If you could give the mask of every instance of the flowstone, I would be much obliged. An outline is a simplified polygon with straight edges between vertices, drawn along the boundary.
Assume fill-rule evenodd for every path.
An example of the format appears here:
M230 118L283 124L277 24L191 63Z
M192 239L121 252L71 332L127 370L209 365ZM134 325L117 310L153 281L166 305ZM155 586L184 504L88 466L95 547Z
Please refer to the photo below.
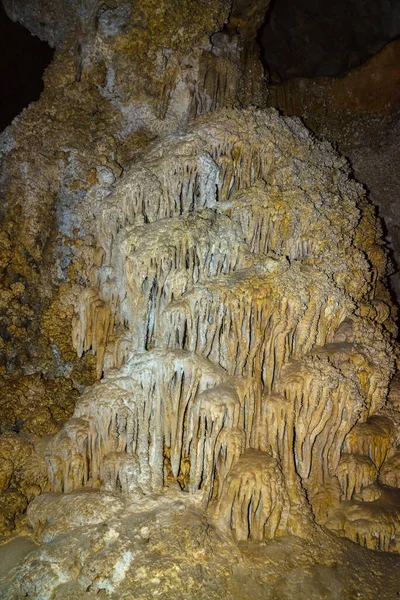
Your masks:
M255 41L270 0L118 0L70 2L3 0L9 14L56 47L55 58L46 75L43 97L20 115L2 137L5 220L0 234L1 384L4 389L0 443L0 533L29 532L39 546L0 580L0 597L6 599L63 600L81 598L192 600L354 599L391 600L397 594L400 541L399 455L400 409L396 316L386 284L387 258L378 221L361 185L353 180L349 166L326 142L317 141L298 119L285 118L266 106L268 93Z
M188 492L219 526L241 540L262 540L287 534L308 535L315 521L371 548L399 551L398 505L388 492L372 503L362 493L377 481L397 486L396 446L399 434L396 423L383 413L396 359L391 339L391 306L376 293L385 270L377 243L370 244L373 221L362 218L370 210L361 187L350 178L346 162L326 143L317 142L298 120L280 117L276 111L225 111L200 119L192 128L164 139L133 165L106 200L99 202L94 266L85 275L91 283L76 300L72 338L79 356L88 351L96 353L99 382L85 390L72 417L48 444L45 453L49 471L48 492L65 493L87 488L126 496L162 494L169 488ZM44 510L45 497L30 506L29 519L35 524ZM366 306L386 307L367 313Z

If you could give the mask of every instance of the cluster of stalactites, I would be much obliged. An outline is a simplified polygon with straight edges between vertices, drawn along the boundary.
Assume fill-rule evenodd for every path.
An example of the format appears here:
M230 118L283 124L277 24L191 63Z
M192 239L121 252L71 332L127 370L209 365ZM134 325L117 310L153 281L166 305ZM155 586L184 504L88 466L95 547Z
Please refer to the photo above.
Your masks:
M178 352L162 353L150 352L130 360L119 373L112 373L83 396L73 416L52 442L47 451L50 479L49 491L66 493L79 488L89 487L128 494L160 492L171 476L191 493L202 491L207 503L213 499L217 518L221 517L221 526L227 526L227 506L237 484L239 496L231 508L234 521L233 528L237 539L272 537L287 530L289 507L284 477L279 462L266 452L248 449L245 432L247 419L245 401L249 391L242 379L231 377L205 360L200 365L193 354Z
M210 504L221 526L231 529L238 539L273 537L293 529L292 507L306 504L305 488L315 515L330 513L332 501L349 500L375 482L381 464L392 456L393 432L377 413L384 403L393 365L392 349L376 322L356 335L349 324L361 298L366 302L373 297L375 283L363 252L352 243L359 218L359 188L349 180L343 161L326 145L318 145L298 122L282 119L275 113L246 112L244 116L234 112L222 113L216 122L203 121L190 134L172 137L152 149L131 171L99 209L98 260L78 303L72 338L79 355L90 350L97 354L99 378L105 372L103 380L83 395L72 418L53 441L48 454L51 490L64 492L84 486L131 494L162 490L173 482L193 494L201 493L206 505Z
M202 128L177 140L171 138L163 149L156 148L138 164L101 209L99 232L99 241L104 250L104 256L96 278L99 292L82 292L74 325L73 341L79 354L90 349L98 354L98 372L102 373L107 343L114 343L112 327L107 327L108 322L127 325L137 338L149 346L157 332L140 334L135 318L143 323L150 320L149 326L157 325L158 317L171 300L180 296L201 281L208 288L208 280L264 261L268 253L296 260L318 257L325 269L342 272L343 250L347 248L353 271L352 276L361 292L369 282L362 279L363 269L367 273L368 267L349 245L351 238L351 223L356 224L359 215L355 205L343 194L343 183L334 170L327 177L327 187L337 182L336 194L312 188L301 161L293 168L293 158L284 154L287 139L283 139L281 149L272 135L277 126L277 116L273 113L260 124L260 113L249 113L249 123L239 122L244 134L234 133L228 118L226 126L209 130ZM300 132L310 152L315 152L313 139L305 137L304 130ZM143 314L149 302L153 304L154 319ZM334 302L347 311L343 299ZM315 167L316 175L321 176L323 169ZM346 190L347 194L356 196L355 190ZM346 223L341 217L346 211ZM117 320L112 321L117 308ZM289 148L293 154L291 138Z
M86 486L98 488L150 491L161 491L165 478L164 463L165 449L169 450L171 468L177 476L185 459L185 449L188 445L183 435L187 419L199 395L225 378L223 370L188 353L178 352L162 353L155 351L135 356L118 373L111 372L108 377L85 393L75 410L74 416L55 437L50 446L47 455L50 471L50 488L54 491L64 491Z

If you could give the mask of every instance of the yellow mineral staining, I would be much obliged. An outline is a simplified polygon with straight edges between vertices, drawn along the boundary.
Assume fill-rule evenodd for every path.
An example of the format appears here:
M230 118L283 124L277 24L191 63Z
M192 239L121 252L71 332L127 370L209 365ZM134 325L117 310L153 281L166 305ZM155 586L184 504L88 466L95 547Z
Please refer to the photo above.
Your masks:
M286 531L287 510L288 500L283 473L275 459L265 452L249 449L244 452L229 473L222 487L219 500L215 510L215 517L224 529L230 530L238 541L250 539L256 540L271 539Z
M97 356L96 374L98 379L102 376L104 357L107 343L109 339L110 333L113 329L113 307L108 303L101 299L96 289L88 289L83 293L82 302L78 324L80 325L76 325L76 321L73 322L73 342L79 357L85 352L91 349ZM82 326L84 333L84 338L82 335Z
M325 525L339 535L343 535L369 548L387 551L399 551L398 541L400 509L398 490L392 488L398 487L398 454L394 454L395 450L395 425L388 417L375 415L363 422L357 423L347 436L344 443L342 455L338 470L343 496L347 500L329 514ZM379 481L383 486L376 481L379 474Z
M340 372L325 362L308 359L302 363L296 362L288 365L277 387L281 394L287 398L294 410L294 442L293 446L296 470L305 482L310 478L322 485L325 477L334 476L339 463L342 444L347 434L360 417L363 409L363 399L356 386L350 378L346 379Z
M79 360L73 344L73 337L69 336L65 336L65 325L73 322L74 310L73 304L70 298L74 298L75 294L71 294L71 286L65 285L60 288L59 295L50 305L43 315L42 330L42 334L47 346L47 357L48 363L52 359L64 364L66 363L73 374L73 379L80 385L89 385L96 380L96 357L89 353Z
M395 501L375 483L383 463L382 481L394 481L389 460L395 451L397 419L385 415L388 386L394 371L393 344L385 326L390 316L387 303L373 295L382 270L378 264L373 278L368 261L354 243L354 231L360 221L359 205L365 203L361 188L349 180L345 165L328 145L317 143L298 122L281 118L275 111L223 111L214 117L202 117L191 129L155 144L132 165L110 195L94 201L93 243L76 244L79 260L69 271L71 283L63 292L59 306L72 321L72 342L78 356L95 359L98 382L84 391L71 417L45 448L49 493L65 494L88 488L134 497L141 494L161 493L170 486L187 491L211 512L219 526L232 531L237 540L270 538L287 533L303 533L316 520L338 532L373 548L394 549L391 539ZM380 511L387 516L377 535L368 519ZM379 263L381 254L371 252L368 260ZM59 340L59 333L49 327L49 339ZM369 512L364 523L360 515L367 503ZM4 462L5 480L11 466Z
M398 539L400 518L399 497L398 489L394 491L389 488L382 493L377 499L372 498L363 502L355 501L342 503L332 514L325 524L338 535L347 537L360 544L371 549L378 550L400 552Z
M379 481L383 484L388 486L400 488L400 452L398 452L386 460L383 464L379 472Z
M1 426L3 431L12 430L27 432L39 436L55 432L61 424L71 416L74 406L74 401L79 394L73 388L72 382L62 378L52 379L46 379L38 375L31 375L15 380L5 378L1 381L3 386L1 400L2 422Z
M344 451L353 454L357 454L369 457L378 469L379 469L387 457L394 453L394 425L391 420L386 417L374 415L367 420L368 421L357 423L347 436L344 445Z
M1 471L0 484L0 530L1 536L10 533L15 525L15 520L21 520L21 513L25 510L28 503L45 490L47 482L47 472L45 464L33 437L28 435L18 435L14 433L5 433L0 438L0 467Z
M289 532L301 532L314 518L354 540L348 525L336 525L346 501L385 503L382 495L372 492L382 463L394 453L395 425L382 411L394 365L392 342L380 323L390 316L376 301L367 317L357 316L358 307L372 296L367 264L352 246L351 224L358 223L358 187L346 182L342 164L328 147L318 146L298 123L282 119L275 113L223 112L215 119L203 119L193 130L155 146L137 162L99 209L96 250L90 251L81 266L88 265L87 287L74 297L73 342L78 354L96 354L98 383L84 391L72 417L46 448L50 491L66 493L88 487L131 496L161 491L176 482L210 509L217 523L240 540L269 538ZM386 536L376 543L362 526L362 544L389 548ZM303 164L306 154L314 156L312 169L321 181L314 184ZM353 282L337 275L352 269Z
M103 534L93 528L84 542L76 535L79 558L71 568L88 593L115 593L134 555L129 549L117 562L112 577L81 575L98 572L85 559L106 548L117 555L112 542L128 533L114 517L140 522L139 536L130 531L126 549L148 541L148 521L158 518L151 508L170 505L175 527L180 503L223 532L225 540L260 542L288 534L310 537L318 524L371 549L400 552L400 378L396 374L395 313L386 287L387 259L379 224L361 186L353 180L348 165L327 142L318 141L297 119L283 118L277 111L233 106L265 106L267 96L254 38L269 1L143 0L122 5L113 0L106 3L89 2L88 13L70 37L59 33L57 56L45 75L46 88L40 101L27 109L11 128L13 148L6 156L6 222L0 233L0 311L6 315L1 331L0 534L7 534L27 520L38 540L47 541L78 527L102 524ZM73 591L61 567L50 559L58 544L31 567L36 574L44 557L53 570L46 597ZM199 564L207 555L206 534L192 552ZM147 580L146 569L138 566L133 577ZM161 556L155 534L150 557ZM24 574L17 584L29 588L30 575Z
M337 473L343 494L344 499L351 500L354 494L358 494L362 489L367 487L375 481L377 477L377 469L371 459L365 456L342 453L340 461L337 469Z

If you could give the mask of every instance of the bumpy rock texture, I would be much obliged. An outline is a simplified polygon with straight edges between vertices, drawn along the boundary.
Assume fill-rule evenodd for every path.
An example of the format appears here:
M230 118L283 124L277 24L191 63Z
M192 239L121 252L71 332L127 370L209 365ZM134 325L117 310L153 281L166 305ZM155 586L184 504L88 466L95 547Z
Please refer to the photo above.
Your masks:
M253 38L267 3L255 3L251 27L242 3L162 2L156 7L144 0L136 6L85 4L79 13L71 6L56 29L58 3L10 3L9 11L58 48L44 95L8 130L4 172L7 211L3 233L5 320L3 379L7 402L0 444L5 532L26 522L42 545L1 585L4 598L44 598L93 597L99 593L118 598L148 598L156 591L163 598L175 597L182 577L189 577L178 598L241 597L226 580L238 560L249 578L253 571L240 546L290 535L319 539L326 548L348 548L320 532L321 525L370 549L400 552L398 446L400 431L399 397L396 372L395 313L385 283L387 263L380 227L361 185L352 180L348 164L325 142L316 141L299 120L280 116L276 111L242 107L251 101L262 107L266 97ZM266 578L254 567L260 580L249 597L266 597ZM271 586L271 598L291 593L289 581ZM214 584L197 590L202 561ZM338 577L339 597L353 597L354 588L343 588ZM364 598L377 596L375 587L365 583ZM322 560L310 555L307 569ZM361 561L365 551L357 549L354 556Z
M378 208L385 225L385 237L391 252L392 272L390 283L398 304L400 296L400 213L398 199L400 195L400 180L398 176L400 120L400 97L399 93L400 77L400 40L396 39L360 67L354 69L341 78L320 77L312 79L299 77L274 86L270 86L268 103L291 116L299 116L318 136L325 136L336 143L340 151L350 159L356 177L365 184L371 200Z
M338 504L377 481L379 468L394 454L399 435L395 423L382 413L395 364L390 332L393 328L390 300L381 284L386 265L377 227L360 186L349 179L348 166L327 144L317 143L299 122L279 117L277 113L245 110L201 118L195 127L157 143L125 173L122 181L97 208L97 264L86 274L91 283L76 299L72 336L79 357L90 350L97 356L97 374L101 381L84 392L72 417L46 448L50 490L60 493L90 487L115 492L158 492L175 483L192 494L203 492L204 500L222 527L232 529L237 539L260 539L290 532L300 534L312 512L324 524ZM369 520L369 507L359 506L371 528L367 546L397 550L397 508L390 509L390 531L376 537L375 520ZM359 531L346 528L345 533L356 540Z
M7 12L56 48L55 57L45 75L45 89L39 102L28 107L1 136L2 226L0 233L0 322L1 432L42 435L53 433L72 412L76 396L99 375L93 352L77 357L70 332L77 298L82 289L90 286L89 270L102 256L93 254L92 247L97 244L92 223L97 219L98 201L106 196L123 174L129 162L140 156L154 139L182 127L189 119L221 106L246 103L252 99L262 106L266 96L254 36L266 8L265 0L254 4L251 27L243 17L243 5L239 2L164 2L155 7L152 2L101 4L88 0L83 3L4 2ZM11 483L22 507L27 501L22 489Z

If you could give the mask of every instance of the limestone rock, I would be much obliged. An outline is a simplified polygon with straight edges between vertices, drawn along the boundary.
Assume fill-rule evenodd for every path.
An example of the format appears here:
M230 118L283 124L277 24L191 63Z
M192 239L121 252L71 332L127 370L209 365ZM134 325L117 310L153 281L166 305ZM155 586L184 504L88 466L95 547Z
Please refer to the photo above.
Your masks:
M5 220L0 236L3 398L0 444L0 533L28 525L41 545L0 582L0 595L9 600L25 597L58 600L83 597L191 599L327 598L333 590L343 598L361 596L354 574L364 581L363 598L393 597L398 557L370 555L360 546L399 553L399 505L396 450L400 429L395 382L387 403L389 384L395 370L393 307L385 289L387 262L381 231L361 186L353 181L348 165L328 144L318 141L295 119L282 118L274 110L243 109L243 105L265 106L265 86L254 37L270 2L208 1L69 2L6 1L7 11L57 48L41 100L26 110L11 127L3 166ZM359 543L359 547L321 532L317 524ZM283 574L276 564L284 556Z
M379 469L387 457L395 452L394 443L394 426L391 420L382 416L374 415L366 421L358 423L352 430L347 437L344 446L346 452L368 456Z
M184 126L189 119L220 107L253 103L265 106L265 82L255 40L256 30L268 5L267 0L252 3L253 27L246 27L245 4L226 0L153 3L143 0L133 5L129 0L104 4L90 0L82 2L17 2L5 2L5 8L9 15L56 48L54 60L44 75L45 89L39 101L29 106L9 127L2 138L2 222L0 234L0 375L5 401L0 403L0 431L24 429L38 435L56 433L63 420L70 417L77 394L102 374L104 361L110 364L111 344L106 347L105 340L113 329L113 311L107 300L98 295L97 282L90 279L90 271L101 259L97 247L97 222L98 206L116 185L132 160L136 160L156 137L167 135ZM84 338L68 335L78 298L82 291L87 298L80 308L80 318L87 321L88 331ZM114 345L116 364L121 365L130 342L125 338ZM228 33L224 30L232 13L235 23ZM73 341L83 354L74 352Z
M355 544L315 530L312 543L294 536L280 537L267 543L248 542L238 544L215 528L201 511L192 509L175 499L165 500L148 498L148 502L140 507L136 504L131 512L127 508L100 524L78 524L32 550L26 555L18 569L13 569L0 578L0 596L6 600L18 600L24 596L48 598L52 600L70 600L74 598L97 598L102 595L113 600L132 597L141 600L159 596L166 600L199 600L230 597L234 600L271 600L296 596L300 600L324 600L332 591L347 600L361 594L365 598L379 597L383 600L392 600L398 588L399 556L370 552ZM0 549L2 556L11 549L7 546ZM63 522L73 516L69 512L62 517ZM98 499L96 503L99 508L102 502Z
M399 552L399 520L400 516L399 505L399 491L388 488L377 499L361 502L357 501L343 502L332 514L325 525L339 535L343 535L368 548L378 550Z
M345 500L352 500L353 494L357 495L364 488L366 488L376 481L377 475L377 470L373 462L369 457L342 453L337 472Z
M388 486L400 488L400 453L398 452L386 460L383 464L379 472L379 479L381 483Z
M47 72L45 95L11 127L15 145L6 158L6 222L1 241L6 332L3 344L6 386L28 388L21 398L32 399L32 388L46 391L24 426L33 435L53 434L49 439L29 439L26 454L17 466L11 452L0 453L4 470L2 482L5 519L11 523L28 505L27 520L43 545L24 561L7 592L9 598L30 595L54 600L77 594L150 597L158 584L158 594L173 598L186 575L184 598L195 598L202 563L216 582L214 597L222 597L233 571L217 570L241 542L258 543L292 534L310 538L321 525L373 549L398 552L399 491L377 483L380 468L385 479L400 436L395 406L385 404L396 365L392 303L384 292L387 262L380 228L361 185L354 182L348 163L326 142L318 141L298 120L280 116L276 110L262 110L266 92L262 78L251 81L250 69L260 72L254 37L267 1L253 2L253 23L243 20L244 2L217 1L111 3L70 3L62 16L60 3L18 2L6 3L9 11L57 46L56 60ZM212 564L219 543L225 559ZM52 26L59 16L63 20L57 33ZM11 424L20 412L12 405ZM20 414L30 413L28 400ZM36 21L45 11L49 21ZM254 102L262 108L242 108Z
M45 490L47 483L47 470L41 451L32 436L24 436L13 433L8 433L0 436L0 466L1 470L0 483L0 502L1 508L0 531L2 535L10 533L19 522L21 514L25 511L28 503Z
M84 270L89 285L76 297L72 335L77 354L96 353L98 382L83 393L72 417L46 448L50 492L67 493L89 487L131 498L176 488L187 491L210 511L223 529L231 528L237 540L269 538L286 533L307 531L315 516L320 523L330 522L343 500L349 500L375 482L382 462L395 451L396 423L382 413L394 367L393 344L382 323L390 314L376 310L363 316L362 307L372 305L381 270L379 254L370 269L353 232L365 201L359 188L347 178L345 165L329 146L315 142L297 121L280 118L276 112L224 111L213 117L203 117L194 126L155 145L131 167L113 193L99 203L95 234L97 246ZM340 530L354 538L348 526ZM376 545L367 534L365 543Z
M228 530L231 529L235 538L240 541L249 539L258 540L274 538L287 531L287 524L288 500L284 477L277 461L265 452L248 449L240 458L231 470L223 483L215 513L215 517L222 527Z
M27 518L36 538L42 538L48 541L67 531L80 527L101 523L110 519L123 509L123 501L114 495L104 493L100 495L92 492L85 492L81 491L74 494L43 494L30 503L27 514Z
M340 150L351 161L356 179L364 182L369 191L371 200L377 206L387 232L386 237L394 259L390 268L390 285L398 301L400 294L400 278L396 264L400 255L400 238L398 204L395 199L399 196L400 189L397 166L400 157L398 143L400 129L399 70L400 41L392 34L389 43L365 63L349 71L342 77L319 77L297 78L270 87L269 103L288 115L301 117L314 133L335 142ZM385 302L390 301L387 290L381 286L379 296ZM369 249L375 246L373 236L369 236ZM374 10L379 9L377 3L370 3ZM365 21L361 27L365 34ZM397 316L393 312L394 322ZM335 10L340 11L335 4Z

